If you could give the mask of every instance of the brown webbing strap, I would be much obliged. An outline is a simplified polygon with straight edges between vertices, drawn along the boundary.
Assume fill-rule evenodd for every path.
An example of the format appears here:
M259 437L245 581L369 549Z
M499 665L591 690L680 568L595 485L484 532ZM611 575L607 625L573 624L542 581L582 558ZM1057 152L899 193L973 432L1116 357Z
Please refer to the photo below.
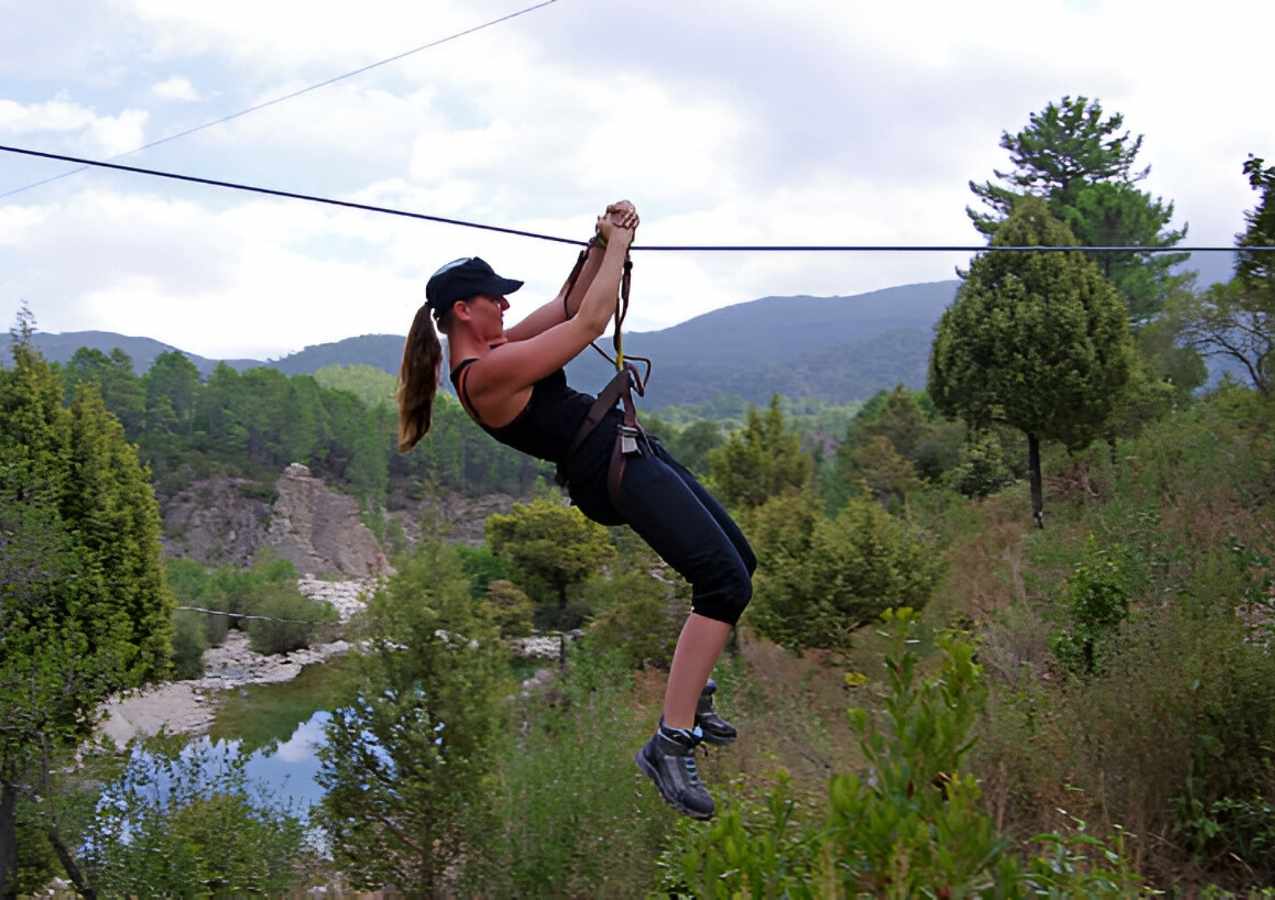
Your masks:
M632 259L626 254L615 316L613 343L616 355L613 359L593 341L590 345L617 368L616 374L594 401L571 443L564 462L558 466L557 482L567 484L566 464L617 402L622 400L624 408L623 419L613 446L607 477L608 494L618 510L621 502L620 490L627 456L642 453L638 441L644 434L637 420L633 390L643 397L653 364L649 358L636 356L624 357L622 327L629 307L632 275ZM567 299L577 280L588 253L587 247L580 254L567 282L564 294L564 317L571 318ZM628 359L636 360L645 364L645 376Z

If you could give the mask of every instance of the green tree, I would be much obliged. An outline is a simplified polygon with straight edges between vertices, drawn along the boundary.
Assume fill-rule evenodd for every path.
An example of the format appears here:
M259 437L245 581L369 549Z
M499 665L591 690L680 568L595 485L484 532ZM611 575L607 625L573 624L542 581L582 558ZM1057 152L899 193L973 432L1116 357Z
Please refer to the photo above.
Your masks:
M486 521L486 539L493 552L511 564L517 582L544 608L553 609L552 624L562 628L574 627L580 623L568 614L569 593L614 557L615 552L606 528L587 519L579 509L546 499L539 499L525 504L515 504L508 515L493 514Z
M1080 449L1104 433L1133 371L1134 353L1127 320L1118 294L1093 263L1078 253L985 253L974 261L957 297L940 319L931 353L928 392L943 414L964 419L972 430L982 430L999 422L1026 433L1034 519L1043 528L1040 458L1040 440L1060 440L1070 449ZM1043 246L1073 244L1070 231L1054 219L1043 202L1031 197L1021 200L1008 221L998 231L992 243Z
M134 449L125 441L121 424L108 413L94 384L81 384L70 408L64 406L61 380L31 346L31 317L24 311L13 336L14 368L0 371L0 893L10 889L17 858L13 815L20 792L41 806L37 816L64 862L72 855L57 826L56 803L47 790L57 759L91 730L95 706L109 693L166 674L169 662L173 602L162 577L158 507Z
M756 408L750 407L746 426L728 437L725 443L708 454L711 481L722 502L731 508L746 509L758 506L770 498L789 491L800 490L809 482L813 471L813 460L801 450L799 436L786 427L778 395L773 395L767 412L763 415Z
M63 369L63 374L68 402L73 398L79 383L88 382L96 384L107 408L121 423L129 439L136 441L144 424L146 397L142 381L134 372L132 359L122 350L116 347L109 355L92 348L80 347Z
M1174 206L1134 187L1151 169L1134 170L1143 139L1123 130L1123 114L1105 114L1098 99L1064 96L1058 104L1051 102L1041 112L1030 114L1028 125L1016 134L1003 131L999 145L1010 153L1013 171L993 170L999 182L969 183L970 189L991 212L966 208L976 229L993 239L1021 196L1033 196L1046 200L1053 215L1069 227L1075 243L1094 246L1127 245L1173 247L1188 231L1168 229ZM1099 265L1124 298L1130 318L1138 324L1152 319L1182 278L1171 272L1188 254L1101 253Z
M1200 295L1183 294L1173 311L1180 322L1185 341L1205 354L1231 359L1242 367L1257 390L1268 397L1275 391L1275 374L1272 370L1275 350L1275 259L1275 253L1244 252L1243 247L1275 246L1275 166L1265 167L1262 159L1251 156L1243 167L1251 185L1261 195L1257 206L1246 214L1248 229L1237 237L1238 259L1235 277L1227 283L1214 285Z
M389 884L407 896L435 896L446 868L460 860L464 847L462 824L482 801L485 779L492 768L494 740L499 731L507 666L497 629L479 614L469 592L469 582L453 549L437 540L425 540L370 602L367 613L367 650L355 659L357 690L351 703L335 711L326 728L327 743L319 752L321 767L317 780L327 790L316 816L329 837L338 867L361 889L378 889Z
M352 364L350 365L329 365L318 369L313 376L323 387L353 394L370 410L380 406L392 407L395 401L396 381L394 376L377 367L364 364Z

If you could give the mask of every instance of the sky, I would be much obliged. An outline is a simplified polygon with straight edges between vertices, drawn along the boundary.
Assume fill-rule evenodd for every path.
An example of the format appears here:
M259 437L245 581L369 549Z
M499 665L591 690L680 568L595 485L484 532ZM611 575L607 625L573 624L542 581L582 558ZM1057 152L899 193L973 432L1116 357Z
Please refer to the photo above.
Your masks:
M964 208L975 201L967 184L1009 167L999 136L1063 95L1094 97L1145 139L1139 161L1152 167L1144 188L1175 203L1175 225L1189 224L1190 243L1231 244L1255 198L1240 170L1248 153L1275 159L1275 121L1266 92L1275 3L1052 0L979 3L717 0L695 2L558 0L547 7L250 115L119 160L123 163L585 239L606 203L629 198L642 216L637 243L980 244ZM0 199L0 317L10 324L25 301L43 332L104 330L151 337L210 358L276 358L317 343L370 333L405 334L433 270L457 256L478 255L526 286L511 297L511 323L555 294L576 256L573 247L95 169ZM41 0L0 0L0 143L101 160L528 6L535 0L366 0L359 4L287 0ZM665 328L717 308L766 296L832 296L949 278L969 257L950 254L635 254L633 298L626 329ZM0 194L62 172L67 165L0 153Z

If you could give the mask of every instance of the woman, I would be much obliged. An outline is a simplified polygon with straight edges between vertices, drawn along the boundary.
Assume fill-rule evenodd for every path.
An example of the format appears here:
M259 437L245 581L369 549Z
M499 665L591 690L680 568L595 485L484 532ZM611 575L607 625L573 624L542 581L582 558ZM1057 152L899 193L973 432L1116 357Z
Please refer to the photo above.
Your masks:
M702 820L713 816L714 802L698 778L693 750L702 741L723 745L735 739L735 729L714 713L709 675L731 631L751 596L751 577L757 562L745 538L726 512L654 438L639 441L640 455L628 456L616 500L607 493L607 470L622 415L613 407L573 453L568 452L594 398L567 388L563 366L603 333L614 310L625 258L639 221L635 209L627 201L607 206L578 277L565 283L559 295L506 331L503 322L508 296L524 283L500 277L480 258L459 259L440 268L427 282L426 303L416 315L406 342L399 380L400 451L410 450L427 432L443 358L435 327L448 336L450 376L464 407L477 424L498 441L563 467L571 499L587 517L606 525L626 523L693 586L692 608L674 651L659 728L634 759L675 809Z

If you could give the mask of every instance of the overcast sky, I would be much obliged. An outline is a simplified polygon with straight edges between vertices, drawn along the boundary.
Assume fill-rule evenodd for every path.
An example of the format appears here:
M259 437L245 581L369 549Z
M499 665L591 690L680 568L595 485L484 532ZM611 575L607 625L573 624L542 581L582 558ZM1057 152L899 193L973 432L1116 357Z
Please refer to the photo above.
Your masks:
M1268 91L1275 3L1219 0L1208 4L1083 0L915 3L559 0L548 7L324 89L122 160L127 163L583 238L606 202L629 197L643 216L638 243L981 243L965 216L969 183L1008 165L998 137L1064 94L1095 96L1145 138L1140 161L1153 167L1146 188L1176 203L1176 224L1190 222L1190 242L1230 244L1255 198L1239 170L1248 152L1275 158L1275 123ZM456 256L478 254L527 286L512 298L514 320L554 293L575 258L573 248L452 227L94 170L0 200L0 316L9 324L25 299L43 331L106 330L149 336L212 358L280 356L307 345L367 333L405 333L431 271ZM365 0L360 4L286 0L0 0L0 143L102 159L529 5L534 0ZM769 295L846 295L897 284L947 279L964 259L948 255L729 255L636 253L631 330L663 328L716 308ZM57 173L66 166L0 153L0 193Z

